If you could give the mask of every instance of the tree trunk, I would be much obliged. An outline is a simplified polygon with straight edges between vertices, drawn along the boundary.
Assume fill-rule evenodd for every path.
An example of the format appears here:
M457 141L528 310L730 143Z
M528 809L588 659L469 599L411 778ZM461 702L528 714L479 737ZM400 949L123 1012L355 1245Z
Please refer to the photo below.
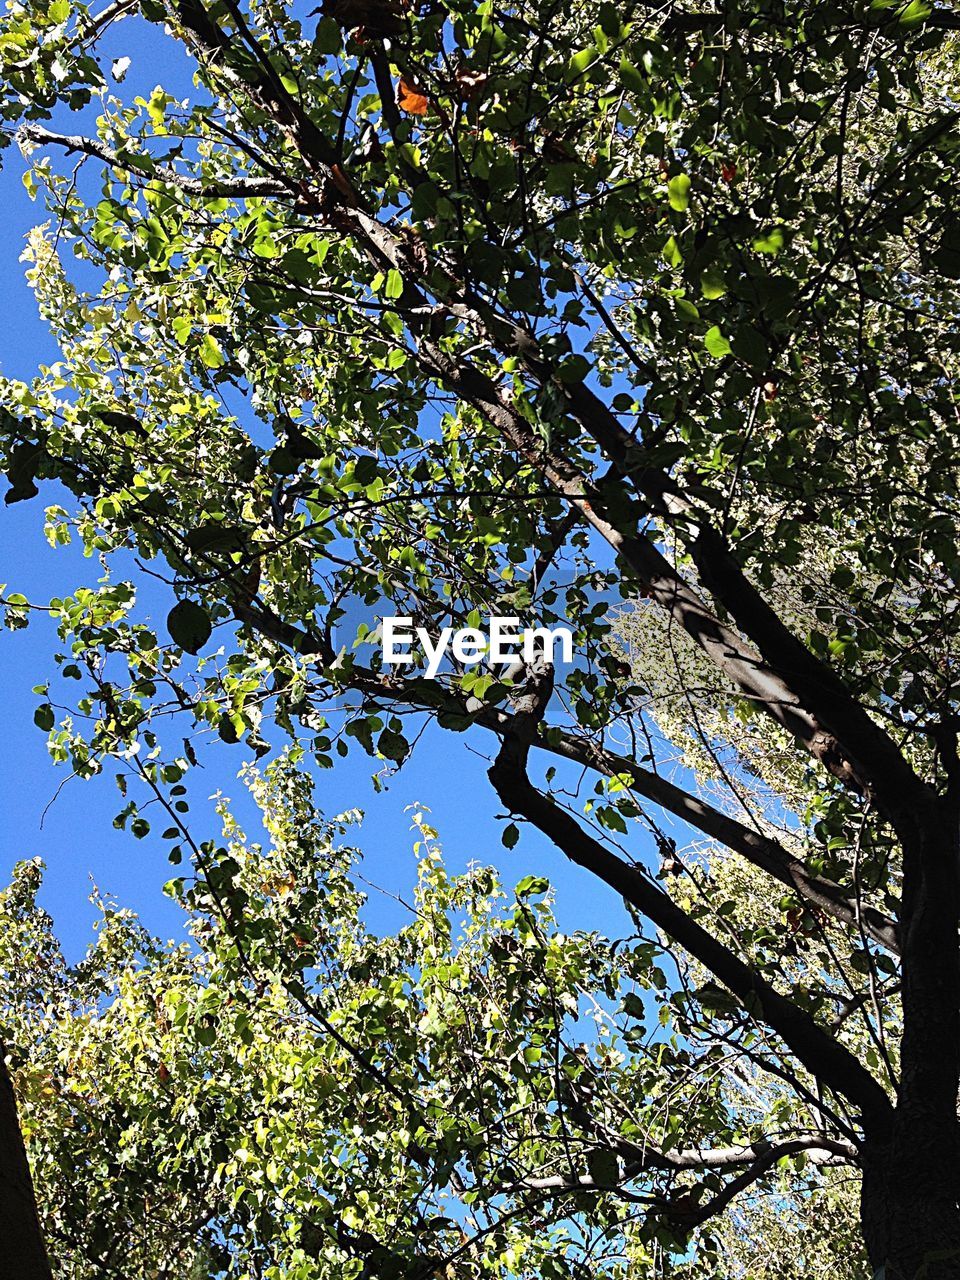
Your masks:
M895 1142L867 1149L861 1195L861 1223L868 1255L876 1280L958 1280L960 1276L960 1210L947 1193L931 1196L929 1186L914 1183L894 1157Z
M40 1226L31 1174L19 1125L14 1094L5 1059L5 1049L0 1042L0 1280L53 1280Z
M900 829L904 866L901 918L903 1027L898 1098L888 1133L867 1133L861 1211L865 1242L877 1280L960 1280L960 1125L957 1110L960 1075L960 947L958 943L960 843L956 808L939 800Z

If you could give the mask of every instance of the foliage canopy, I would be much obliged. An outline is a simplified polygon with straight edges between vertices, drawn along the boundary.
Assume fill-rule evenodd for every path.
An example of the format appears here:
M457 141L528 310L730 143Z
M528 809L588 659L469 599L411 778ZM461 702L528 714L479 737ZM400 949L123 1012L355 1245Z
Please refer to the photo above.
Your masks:
M77 967L67 966L37 897L43 869L24 862L0 901L2 1008L51 1253L70 1280L111 1280L115 1277L420 1277L684 1275L685 1224L649 1212L658 1201L692 1208L694 1139L722 1131L734 1141L727 1157L745 1167L770 1135L769 1112L784 1129L792 1122L788 1090L749 1063L695 1054L674 1029L683 1006L669 989L656 940L559 934L553 922L546 883L527 876L510 895L489 866L450 878L426 814L415 811L419 876L407 924L394 938L374 937L362 925L355 853L341 844L346 827L322 821L309 802L309 782L287 757L250 780L272 836L267 848L249 844L224 807L224 853L208 880L176 879L168 887L189 913L192 944L161 944L127 911L98 897L97 940ZM855 1202L834 1169L807 1161L807 1144L785 1142L738 1219L698 1232L696 1269L730 1276L766 1231L778 1274L859 1276ZM772 1200L781 1232L803 1230L791 1273L765 1215ZM624 1195L616 1188L622 1172L646 1192ZM834 1217L826 1231L817 1218L832 1204ZM703 1189L723 1193L720 1177Z
M739 3L720 6L329 0L314 14L270 0L86 5L12 3L0 34L8 92L3 110L51 216L28 242L29 276L63 355L31 383L2 385L9 501L28 500L55 478L68 494L47 516L53 542L78 538L109 570L101 586L52 603L62 634L61 674L84 685L72 712L52 687L36 713L56 758L89 775L116 758L168 810L174 861L187 855L217 893L234 883L226 848L189 833L185 787L206 730L264 753L274 725L305 745L318 767L363 749L386 771L400 769L425 725L490 743L498 802L619 893L678 956L669 980L684 1054L743 1057L788 1086L787 1112L768 1111L763 1132L847 1161L862 1175L862 1229L871 1267L893 1280L955 1275L960 1248L960 1012L957 700L957 281L955 12L925 3ZM439 627L497 613L575 624L584 659L571 670L458 668L437 681L388 671L340 625L357 598ZM125 60L108 63L106 34L119 19L156 24L194 60L198 97L124 94ZM688 1232L770 1171L769 1146L718 1166L701 1150L704 1179L692 1201L652 1204L648 1229ZM163 632L137 615L135 584L119 579L128 549L169 580L177 599ZM607 1159L602 1175L627 1199L650 1172ZM631 835L651 830L663 861L659 880L631 855ZM723 1106L694 1140L731 1135ZM570 796L577 767L596 785L587 805ZM9 625L26 624L30 601L5 597ZM148 830L133 794L124 815L136 835ZM691 829L709 844L683 856ZM686 1098L683 1123L706 1124Z

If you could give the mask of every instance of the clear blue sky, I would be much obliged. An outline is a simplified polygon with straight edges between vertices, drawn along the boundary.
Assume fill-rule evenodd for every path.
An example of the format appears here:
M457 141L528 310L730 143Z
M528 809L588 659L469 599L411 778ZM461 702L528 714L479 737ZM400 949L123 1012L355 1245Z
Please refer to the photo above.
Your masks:
M52 915L69 956L76 959L89 939L93 912L87 901L92 876L102 890L139 911L147 926L166 937L179 934L183 916L162 894L162 884L173 874L163 843L152 835L141 841L111 825L121 802L111 773L89 782L67 781L67 770L50 762L43 733L32 724L37 699L31 688L53 675L54 627L40 618L22 632L0 631L0 661L3 678L0 721L5 766L0 771L0 876L5 884L15 860L41 856L48 866L42 901ZM615 937L629 931L629 922L616 895L575 868L534 832L526 831L516 849L508 853L499 842L503 824L494 820L498 805L479 752L491 749L488 736L456 735L432 727L386 793L376 795L370 781L373 762L358 750L332 770L318 771L317 800L328 816L358 806L367 814L356 840L365 853L364 874L390 892L408 891L415 875L409 817L402 810L413 801L430 807L450 864L457 868L474 859L497 864L511 883L526 873L547 874L556 885L562 928L597 928ZM0 181L0 299L4 321L0 336L0 371L28 380L39 362L51 362L57 354L26 287L19 257L27 230L44 217L43 207L30 201L22 184L24 164L15 146L6 150ZM96 579L99 567L72 549L50 550L42 536L43 507L57 500L56 491L42 489L39 498L0 509L0 581L38 604ZM193 96L187 64L171 41L138 18L121 22L111 36L111 54L133 59L122 94L148 93L157 82L180 96ZM236 776L245 748L218 746L203 753L204 770L189 777L193 835L199 839L217 835L218 821L204 798L219 790L231 796L252 837L257 837L257 814ZM144 587L137 616L159 623L170 604L159 589ZM389 899L371 896L370 919L375 928L390 928L400 917ZM84 121L68 114L61 123L75 132Z

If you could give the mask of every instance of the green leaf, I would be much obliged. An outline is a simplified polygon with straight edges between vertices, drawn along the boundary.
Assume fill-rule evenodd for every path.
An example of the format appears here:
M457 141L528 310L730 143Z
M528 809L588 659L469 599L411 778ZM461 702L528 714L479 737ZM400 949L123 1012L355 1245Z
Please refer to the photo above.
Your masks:
M202 362L209 368L220 368L225 362L225 357L216 339L209 333L205 333L201 341L200 354Z
M689 202L689 194L691 183L690 177L684 174L680 174L670 178L667 185L669 202L672 208L679 212L683 212L687 209Z
M735 333L732 344L734 352L738 358L758 369L765 369L769 362L769 353L766 341L758 329L751 325L742 325Z
M638 95L646 93L648 88L647 80L640 70L623 54L620 62L619 73L621 82L627 90Z
M347 735L356 739L371 756L374 751L374 747L372 735L374 726L371 722L374 718L362 717L347 724L345 730Z
M371 484L378 472L378 465L376 457L365 455L356 460L352 477L356 483L365 488Z
M519 898L542 894L546 893L549 888L549 881L543 877L533 875L529 875L522 878L518 883L516 887L516 893Z
M674 304L679 319L686 323L694 323L700 320L700 314L698 308L686 298L676 298Z
M265 259L274 259L279 256L280 250L273 236L266 234L256 239L253 244L252 249L253 253L258 257Z
M240 738L236 726L232 717L229 714L225 713L220 716L218 723L218 733L221 740L228 744L235 744L239 742Z
M614 1186L618 1183L620 1174L619 1160L615 1152L605 1148L589 1151L587 1158L587 1165L590 1176L596 1184L603 1186Z
M185 543L192 550L200 553L221 550L238 551L246 545L246 534L240 527L218 523L210 523L189 531L184 538Z
M704 270L701 274L701 292L706 299L713 300L722 296L727 290L726 280L722 272L717 267L711 267Z
M665 262L674 268L678 268L682 265L683 259L682 255L676 241L675 237L671 236L664 245L662 251L662 255Z
M338 23L333 16L322 17L317 25L314 37L314 49L321 54L330 55L338 53L341 47L343 37Z
M707 332L704 338L704 343L709 354L716 359L720 359L732 353L732 348L728 340L723 335L718 326L713 326Z
M508 849L512 849L517 845L520 834L518 826L512 822L503 828L501 836L502 844Z
M302 459L297 458L292 450L285 445L281 445L272 450L268 458L268 467L276 474L283 476L294 475L299 469Z
M577 354L566 357L559 366L558 373L561 382L567 385L579 383L585 379L590 370L589 362L583 356Z
M419 183L414 191L411 202L414 215L419 219L424 219L432 217L436 214L441 192L434 183L428 181Z
M642 998L635 992L629 992L623 997L622 1004L623 1011L629 1016L638 1019L643 1019L646 1011Z
M933 6L921 0L912 0L899 12L898 21L901 26L910 27L918 25L926 20L933 11Z
M178 602L167 616L167 629L172 639L179 647L192 654L197 654L210 637L212 630L212 625L206 610L194 601L187 599Z
M403 735L387 728L381 734L377 742L377 748L380 754L388 759L401 763L406 759L410 749L409 744Z
M404 283L401 273L395 269L390 269L386 278L386 283L384 291L385 295L388 299L397 299L403 294Z
M714 982L707 982L702 985L696 993L697 997L708 1012L714 1016L728 1013L740 1007L740 1003L736 997L725 988Z
M774 255L778 254L783 247L785 242L784 229L777 225L753 240L753 249L759 253Z
M44 445L23 442L15 445L10 451L6 475L12 486L5 496L5 503L8 505L34 497L40 492L35 482L37 469L44 456Z
M598 49L594 46L588 46L571 57L568 64L567 81L577 81L583 76L584 72L591 68L598 57Z
M618 810L612 806L604 806L597 809L597 817L600 824L609 830L622 834L627 834L628 830L625 820Z

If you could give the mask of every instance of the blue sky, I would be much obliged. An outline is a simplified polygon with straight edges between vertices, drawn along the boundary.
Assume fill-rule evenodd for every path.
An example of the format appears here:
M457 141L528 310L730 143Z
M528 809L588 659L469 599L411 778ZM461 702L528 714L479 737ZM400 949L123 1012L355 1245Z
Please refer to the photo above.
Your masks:
M114 828L111 820L122 804L111 774L86 782L67 780L67 770L53 766L32 716L38 700L31 687L54 675L55 629L42 617L21 633L0 632L0 669L4 681L0 717L5 766L0 771L0 876L5 881L17 859L42 856L48 868L42 899L71 958L77 958L89 939L94 912L87 902L92 876L102 891L138 910L147 926L165 936L178 935L183 920L179 909L163 897L162 885L172 874L163 842L151 835L142 841ZM358 806L367 814L356 840L365 853L365 875L391 893L406 892L415 878L408 805L415 802L430 808L451 866L460 867L472 859L496 863L510 883L529 873L548 875L557 887L559 916L563 928L596 928L616 937L629 931L629 920L615 894L573 867L535 832L526 831L512 853L502 849L497 800L485 775L490 738L456 735L432 727L390 787L378 796L370 783L373 762L358 750L331 770L317 772L317 802L328 816ZM42 206L31 202L21 182L25 166L15 146L6 150L0 180L0 301L6 322L0 332L0 369L5 375L28 379L38 363L53 361L58 353L36 311L19 258L27 230L45 216ZM42 536L43 507L59 499L54 489L42 490L39 498L0 509L0 581L38 604L96 580L99 567L72 548L51 550ZM192 95L189 70L177 48L156 29L137 19L122 22L110 36L110 56L132 58L122 94L148 93L157 82L180 96ZM220 790L235 799L235 809L254 838L259 819L236 776L245 748L217 745L203 753L204 769L190 776L191 828L197 840L217 835L218 823L207 797ZM143 587L137 616L160 624L170 602L161 588ZM371 896L371 925L385 929L397 924L398 911L391 899ZM69 115L61 123L75 132L83 122ZM631 837L637 855L644 839L638 828Z

